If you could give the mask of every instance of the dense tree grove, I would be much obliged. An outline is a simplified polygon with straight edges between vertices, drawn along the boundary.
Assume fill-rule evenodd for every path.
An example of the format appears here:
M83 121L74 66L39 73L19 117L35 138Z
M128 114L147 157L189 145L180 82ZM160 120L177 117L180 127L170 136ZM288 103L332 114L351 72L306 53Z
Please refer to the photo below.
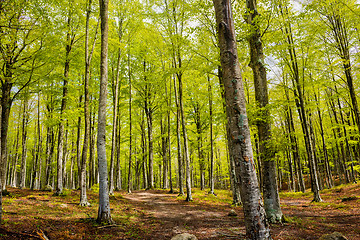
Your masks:
M211 0L132 0L93 1L89 0L12 0L0 2L0 36L1 126L0 183L3 190L8 186L23 188L54 190L54 194L61 195L64 189L81 189L80 204L87 207L86 190L100 186L99 221L111 222L108 194L121 189L133 190L159 188L176 190L192 201L191 188L198 187L216 195L216 189L232 189L235 205L243 198L244 204L261 199L263 193L264 209L258 213L260 217L266 212L268 221L279 222L282 217L279 201L278 188L304 192L306 188L311 188L315 201L322 201L319 190L345 183L357 182L360 171L360 111L358 106L360 85L360 7L357 0L324 0L302 1L280 0L239 1ZM263 220L263 233L266 238L268 233L267 221ZM247 199L247 194L255 192L252 199ZM251 180L251 188L243 182ZM231 88L235 91L229 98Z

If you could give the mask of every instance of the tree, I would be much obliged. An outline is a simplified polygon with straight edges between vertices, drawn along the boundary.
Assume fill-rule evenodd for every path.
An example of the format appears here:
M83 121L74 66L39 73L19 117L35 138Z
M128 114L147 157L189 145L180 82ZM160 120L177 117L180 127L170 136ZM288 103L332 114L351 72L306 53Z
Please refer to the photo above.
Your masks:
M288 66L291 70L292 83L294 88L295 101L296 105L300 118L301 125L303 133L307 156L309 162L311 179L312 189L314 196L313 201L317 202L321 202L322 200L320 196L319 182L317 174L315 158L316 156L314 146L311 140L310 131L311 122L309 119L305 105L304 86L303 88L304 81L300 81L300 74L298 61L297 54L295 47L292 29L288 17L287 19L289 13L286 4L284 7L281 3L279 6L281 16L285 19L284 27L283 33L286 40L288 53L290 58L287 62ZM305 78L304 73L303 74L303 78Z
M237 48L234 25L232 15L231 4L229 0L213 0L215 10L221 63L223 74L225 93L227 116L231 136L228 136L230 157L234 158L236 174L239 180L241 185L240 189L245 219L246 233L248 239L271 239L269 226L268 226L257 180L253 157L250 135L245 103L245 97L238 59Z
M256 0L246 0L247 12L246 14L247 18L247 23L251 25L248 39L250 50L250 67L252 68L255 88L255 96L258 109L258 119L256 123L258 130L261 159L262 161L262 177L264 205L268 220L273 223L282 221L282 213L280 205L280 200L278 192L278 188L276 174L275 152L272 145L270 114L268 107L269 102L268 93L266 71L264 63L263 45L262 43L259 24L259 15L256 4Z
M72 49L76 41L75 37L76 35L74 31L71 26L73 15L73 10L69 9L66 25L67 30L66 39L65 52L64 75L63 82L61 106L60 111L60 120L58 130L57 167L57 177L56 192L53 194L57 196L62 194L63 190L63 177L64 165L63 161L64 153L64 133L65 111L67 107L68 89L69 80L70 60L71 60L70 55ZM69 8L71 7L69 1Z
M99 201L98 216L97 221L101 223L105 223L109 224L113 221L111 217L110 210L110 206L108 190L108 176L106 154L106 109L107 87L108 78L107 73L108 67L107 63L108 49L108 0L99 0L100 9L101 29L101 47L100 70L100 94L99 98L98 119L97 149L98 157L99 179Z
M84 92L84 110L85 126L84 139L82 153L81 157L80 178L80 187L81 191L80 198L80 206L87 206L91 204L87 201L86 188L87 188L86 181L86 168L87 154L90 135L90 123L89 100L90 102L89 95L89 90L90 70L90 66L95 45L97 32L97 27L95 35L94 43L91 51L89 55L89 26L91 10L92 0L87 1L86 18L86 22L85 45L85 69Z

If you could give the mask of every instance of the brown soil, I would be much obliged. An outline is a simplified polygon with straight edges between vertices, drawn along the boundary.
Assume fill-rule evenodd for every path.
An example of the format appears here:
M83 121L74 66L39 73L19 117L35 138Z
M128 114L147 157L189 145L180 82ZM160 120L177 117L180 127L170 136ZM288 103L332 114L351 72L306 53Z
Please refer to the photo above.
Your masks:
M242 208L232 206L226 201L212 201L197 199L192 202L186 202L178 198L176 194L170 194L163 190L137 191L131 194L117 193L111 199L112 215L117 225L108 227L100 227L94 220L97 212L97 193L89 193L89 198L93 205L89 208L82 208L77 205L79 191L72 191L70 195L65 197L54 197L49 193L38 191L8 189L13 197L4 197L4 223L0 229L0 239L42 239L38 235L42 230L49 239L154 239L158 240L168 239L177 234L185 232L192 233L200 239L244 239L245 231ZM296 239L317 239L321 236L336 231L342 233L350 240L360 240L360 184L346 186L322 193L323 203L311 203L312 198L311 193L300 195L282 194L281 199L282 210L288 219L288 223L271 225L271 232L273 239L285 240ZM227 215L233 208L239 216L233 217ZM204 192L199 194L208 195Z
M238 238L242 237L245 232L243 217L240 209L236 209L240 216L238 217L227 216L232 208L231 205L212 205L202 204L202 205L190 203L183 201L176 200L176 194L168 194L163 191L140 191L129 195L125 195L124 198L129 200L136 208L140 208L146 212L151 213L144 220L146 221L154 219L159 220L148 239L170 239L174 235L186 232L196 235L198 239L223 239Z

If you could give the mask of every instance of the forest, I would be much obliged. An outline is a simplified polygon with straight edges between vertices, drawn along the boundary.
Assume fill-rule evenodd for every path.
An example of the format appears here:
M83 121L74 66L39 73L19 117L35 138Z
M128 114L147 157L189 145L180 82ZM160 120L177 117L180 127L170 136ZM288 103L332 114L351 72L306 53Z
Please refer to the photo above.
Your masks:
M326 234L345 234L337 239L360 239L360 112L358 104L360 88L360 2L356 0L145 0L0 0L0 120L0 239L169 239L178 233L192 233L199 239L324 239Z

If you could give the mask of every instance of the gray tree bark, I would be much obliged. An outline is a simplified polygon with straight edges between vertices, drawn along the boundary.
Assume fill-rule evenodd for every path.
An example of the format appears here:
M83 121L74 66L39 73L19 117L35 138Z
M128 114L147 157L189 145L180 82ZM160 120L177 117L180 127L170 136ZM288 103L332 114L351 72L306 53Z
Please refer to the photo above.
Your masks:
M128 69L129 89L129 158L128 173L128 177L127 192L130 193L132 192L132 152L133 154L132 145L132 81L131 77L130 60L130 53L128 53Z
M174 78L174 87L175 99L177 110L176 121L177 121L176 125L177 137L177 145L178 165L178 177L179 191L179 195L182 196L184 195L183 184L183 159L181 143L180 124L181 119L180 118L180 106L178 97L178 93L176 81L176 78Z
M121 54L121 50L120 47L118 50L118 54L116 70L116 74L113 83L113 118L112 139L111 151L110 166L110 187L109 194L112 195L115 187L114 174L115 157L117 149L116 148L116 144L118 116L119 90L119 86L120 68ZM121 43L122 35L122 24L123 20L119 19L118 21L119 25L118 36L119 40L119 44Z
M250 137L250 132L246 110L246 104L242 79L241 80L240 68L238 58L235 32L230 0L213 0L215 10L221 62L225 92L227 115L229 125L230 135L228 139L230 155L234 160L236 174L240 184L241 196L243 203L246 231L247 239L271 239L269 226L268 225L257 180Z
M186 201L192 201L191 182L190 161L189 149L188 144L188 140L186 126L184 111L183 102L183 91L182 78L182 74L178 72L177 76L178 82L179 80L178 89L179 97L178 101L179 101L180 114L182 129L183 138L184 146L184 153L186 169L186 188L187 192ZM180 62L179 66L181 69L181 61L178 62Z
M107 60L108 56L108 0L99 0L100 9L101 29L101 47L100 70L100 94L99 98L98 121L97 149L98 157L99 181L99 204L97 222L105 224L111 224L113 221L111 217L110 208L109 196L108 191L108 176L106 154L106 102L107 98L108 68Z
M68 78L70 65L70 54L74 41L74 36L71 35L70 30L68 30L66 38L65 55L65 65L64 70L63 91L61 104L60 115L60 120L58 134L58 140L57 171L57 180L55 196L61 195L63 191L63 160L64 154L63 150L64 144L64 113L66 109L67 105L68 82ZM67 21L67 27L70 28L71 18L71 14L69 13Z
M87 1L86 18L86 22L85 45L85 69L84 92L84 120L85 124L84 139L80 165L80 174L79 178L80 190L81 191L80 196L80 206L91 206L87 199L86 188L87 190L86 177L86 165L88 148L90 135L90 111L89 107L90 101L89 91L90 79L90 66L96 40L97 32L97 27L96 30L93 47L89 54L89 26L91 11L92 0Z
M22 151L21 158L20 186L19 184L20 189L25 188L26 180L26 170L27 150L27 144L26 146L27 138L27 128L29 121L28 99L26 98L27 99L23 100L23 110L22 129Z
M247 23L251 26L248 38L250 49L250 67L252 68L254 81L256 102L258 109L259 120L256 123L258 129L259 141L260 158L262 161L262 179L264 204L267 217L269 222L273 223L282 222L282 213L280 205L280 201L277 182L276 171L275 151L273 148L271 140L272 138L271 132L270 113L268 107L269 102L267 86L266 67L265 69L264 60L263 47L261 39L260 29L257 22L259 14L257 10L256 0L246 0L247 12L246 14L247 18Z

